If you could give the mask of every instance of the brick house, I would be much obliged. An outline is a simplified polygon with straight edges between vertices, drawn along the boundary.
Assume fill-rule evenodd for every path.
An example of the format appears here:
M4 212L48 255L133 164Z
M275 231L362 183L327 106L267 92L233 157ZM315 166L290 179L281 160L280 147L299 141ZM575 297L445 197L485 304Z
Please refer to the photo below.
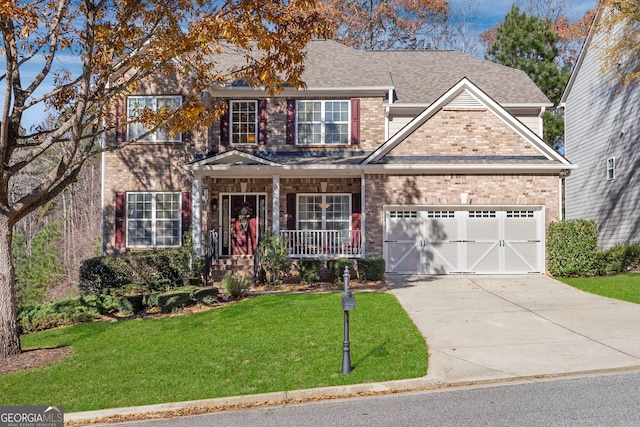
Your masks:
M545 273L545 227L560 216L560 178L574 167L542 141L542 112L552 104L523 72L452 51L360 52L332 41L312 41L307 48L304 91L288 88L274 97L240 83L211 88L203 95L211 102L224 99L229 109L221 121L206 132L177 136L171 141L159 134L103 157L104 248L107 253L178 246L189 229L197 251L205 251L211 244L221 259L250 258L261 235L270 229L286 238L292 258L383 257L389 273L484 273L488 274ZM141 86L141 94L126 100L130 109L142 103L150 107L178 105L189 86L173 79ZM135 136L141 129L131 124L124 135L110 135L111 140Z

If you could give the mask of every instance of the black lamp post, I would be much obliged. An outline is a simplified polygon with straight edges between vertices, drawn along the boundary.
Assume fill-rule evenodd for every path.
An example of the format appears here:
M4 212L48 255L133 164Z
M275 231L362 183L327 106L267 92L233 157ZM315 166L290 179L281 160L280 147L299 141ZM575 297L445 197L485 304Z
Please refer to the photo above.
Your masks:
M349 289L349 281L350 275L348 266L345 266L345 270L343 275L344 281L344 291L341 302L342 308L344 312L344 339L343 344L342 367L342 374L349 374L352 370L350 354L349 322L349 312L355 309L355 298Z

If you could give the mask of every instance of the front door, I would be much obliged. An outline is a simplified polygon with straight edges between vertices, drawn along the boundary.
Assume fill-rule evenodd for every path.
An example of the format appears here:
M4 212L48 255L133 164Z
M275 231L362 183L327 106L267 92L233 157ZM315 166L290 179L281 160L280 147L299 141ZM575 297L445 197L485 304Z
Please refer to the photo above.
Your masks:
M221 255L253 255L257 248L259 235L265 231L266 205L266 196L253 194L222 195L222 220L223 230Z

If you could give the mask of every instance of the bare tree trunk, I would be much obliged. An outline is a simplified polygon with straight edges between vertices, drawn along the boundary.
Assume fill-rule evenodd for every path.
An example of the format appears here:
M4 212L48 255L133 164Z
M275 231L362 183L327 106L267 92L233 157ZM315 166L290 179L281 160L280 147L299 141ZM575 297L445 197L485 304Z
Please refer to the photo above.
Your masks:
M4 359L11 356L21 353L20 338L17 325L16 314L17 316L14 286L14 273L11 252L11 244L13 228L6 216L0 214L0 359Z

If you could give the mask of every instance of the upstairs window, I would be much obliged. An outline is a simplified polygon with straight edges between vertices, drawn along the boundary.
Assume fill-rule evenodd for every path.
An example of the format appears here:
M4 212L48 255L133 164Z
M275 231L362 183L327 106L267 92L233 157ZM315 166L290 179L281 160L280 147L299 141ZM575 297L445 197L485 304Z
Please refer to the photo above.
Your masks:
M128 98L127 103L127 116L129 124L127 130L127 139L154 142L181 142L181 134L178 134L170 136L167 130L160 128L142 138L139 138L150 130L141 123L134 122L142 113L145 107L155 112L159 111L164 108L170 110L174 110L180 107L182 103L182 96L133 96Z
M350 144L350 101L326 101L316 100L314 101L297 101L296 110L296 121L297 145L340 144Z
M230 101L230 108L231 130L231 144L255 144L257 141L258 119L258 108L257 101Z
M607 167L606 171L607 175L607 180L613 180L615 177L615 157L611 157L607 159Z

